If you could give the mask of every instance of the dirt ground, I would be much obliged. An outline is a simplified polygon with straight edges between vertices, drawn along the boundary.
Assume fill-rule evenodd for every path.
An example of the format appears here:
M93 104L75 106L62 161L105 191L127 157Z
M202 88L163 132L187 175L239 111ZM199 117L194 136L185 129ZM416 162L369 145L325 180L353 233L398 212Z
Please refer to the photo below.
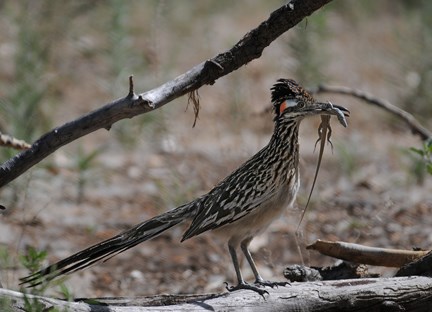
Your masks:
M18 278L28 274L17 261L29 245L48 252L48 264L110 237L141 221L191 200L204 193L265 145L270 138L273 124L271 114L262 113L269 104L270 86L280 77L297 78L302 69L295 67L298 61L288 44L295 36L290 31L267 48L261 58L200 90L201 108L197 125L192 129L193 112L185 97L176 100L158 111L116 124L110 131L100 130L61 149L0 191L1 201L8 209L1 217L0 243L7 251L0 277L3 287L19 289ZM317 160L314 149L319 118L304 121L301 127L300 144L302 185L295 205L264 234L254 240L250 248L265 279L283 280L282 270L288 265L300 263L299 246L306 264L316 266L332 265L335 260L303 249L317 239L337 240L381 247L410 249L414 248L431 249L432 177L414 173L415 159L407 150L411 147L421 147L421 141L411 133L404 123L375 107L348 97L323 94L318 97L348 107L351 113L346 130L333 119L333 151L327 145L314 194L301 228L302 238L297 245L294 234L311 186ZM60 125L127 93L127 76L133 72L137 90L146 91L180 74L201 61L229 48L279 6L280 1L250 2L247 7L237 4L232 7L212 7L209 0L189 11L168 2L161 7L154 3L135 2L131 8L129 41L135 58L150 58L144 69L126 57L127 66L115 76L107 69L108 61L101 56L110 47L98 33L115 26L103 26L94 16L108 11L104 5L95 12L77 18L75 36L66 37L58 48L62 54L62 63L49 67L48 73L60 81L53 100L57 103L52 116L52 126ZM179 243L185 224L94 267L72 275L64 282L73 295L79 297L135 296L139 295L218 292L224 290L224 282L235 283L235 274L225 245L207 234ZM326 11L325 39L318 42L327 56L321 66L322 82L358 88L401 106L412 89L407 81L414 75L410 70L413 58L400 48L400 38L409 38L417 29L401 18L402 12L384 10L387 0L380 4L374 17L368 17L367 10L351 3L359 12L332 4ZM295 30L301 39L317 20L311 18ZM96 150L100 151L85 169L79 168L80 159ZM430 116L415 115L431 130ZM371 267L371 271L391 275L394 270ZM246 262L242 269L249 281L253 276ZM318 82L301 81L309 88ZM146 17L144 26L139 24L140 15ZM0 50L8 41L4 39L0 46ZM5 60L12 56L1 54ZM3 72L2 79L10 77Z

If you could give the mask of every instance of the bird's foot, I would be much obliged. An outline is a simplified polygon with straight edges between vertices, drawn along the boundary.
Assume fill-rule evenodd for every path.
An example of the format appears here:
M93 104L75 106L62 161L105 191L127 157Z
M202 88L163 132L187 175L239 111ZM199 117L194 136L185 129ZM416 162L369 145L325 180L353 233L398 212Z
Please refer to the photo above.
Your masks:
M258 279L255 281L255 285L263 286L263 287L267 286L272 288L280 286L284 286L291 285L287 282L277 282L267 281L262 279Z
M265 299L264 295L267 294L269 294L266 290L262 289L257 286L251 285L244 282L242 283L240 283L235 286L228 286L228 283L224 283L226 284L226 289L230 292L243 289L247 290L251 290L254 291L259 294Z

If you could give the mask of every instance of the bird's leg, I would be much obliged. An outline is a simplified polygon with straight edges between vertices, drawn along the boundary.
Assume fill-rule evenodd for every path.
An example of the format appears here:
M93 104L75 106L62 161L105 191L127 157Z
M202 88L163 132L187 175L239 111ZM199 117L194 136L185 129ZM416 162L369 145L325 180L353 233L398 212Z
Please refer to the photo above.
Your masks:
M263 279L259 273L248 247L252 239L251 238L242 241L240 246L252 270L255 277L255 284L263 286L269 286L273 288L273 287L278 286L285 286L289 283L285 282L277 282L267 281Z
M231 246L233 245L228 244L229 252L230 253L236 274L238 282L239 283L235 286L228 287L228 283L226 286L226 289L231 292L237 290L243 289L250 290L257 292L259 294L264 297L264 294L268 294L268 292L256 286L252 285L246 283L243 278L241 273L239 264L235 247Z
M245 282L242 276L236 251L234 247L230 245L227 247L229 248L229 252L231 256L232 260L235 270L237 278L238 284L245 284Z
M255 263L249 250L248 247L251 240L252 239L248 239L241 242L241 248L252 270L255 277L255 283L258 284L265 281L263 279L260 275L257 268Z

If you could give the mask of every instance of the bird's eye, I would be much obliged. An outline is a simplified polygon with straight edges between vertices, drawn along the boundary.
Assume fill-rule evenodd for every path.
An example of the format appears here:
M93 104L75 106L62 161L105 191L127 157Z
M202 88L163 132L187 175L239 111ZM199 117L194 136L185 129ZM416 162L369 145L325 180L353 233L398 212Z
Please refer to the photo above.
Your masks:
M299 108L301 108L305 107L305 102L301 101L298 101L297 104Z

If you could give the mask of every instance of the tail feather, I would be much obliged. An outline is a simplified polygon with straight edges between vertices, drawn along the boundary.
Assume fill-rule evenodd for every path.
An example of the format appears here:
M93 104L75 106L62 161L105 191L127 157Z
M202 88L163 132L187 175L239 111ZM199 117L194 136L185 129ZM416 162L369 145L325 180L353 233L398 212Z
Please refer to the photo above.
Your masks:
M172 227L189 218L195 214L196 205L193 202L174 209L165 213L143 222L126 231L74 254L26 277L20 279L20 285L26 284L30 287L34 287L59 276L72 273L90 266L101 261L106 261L112 257L143 242L155 237Z

